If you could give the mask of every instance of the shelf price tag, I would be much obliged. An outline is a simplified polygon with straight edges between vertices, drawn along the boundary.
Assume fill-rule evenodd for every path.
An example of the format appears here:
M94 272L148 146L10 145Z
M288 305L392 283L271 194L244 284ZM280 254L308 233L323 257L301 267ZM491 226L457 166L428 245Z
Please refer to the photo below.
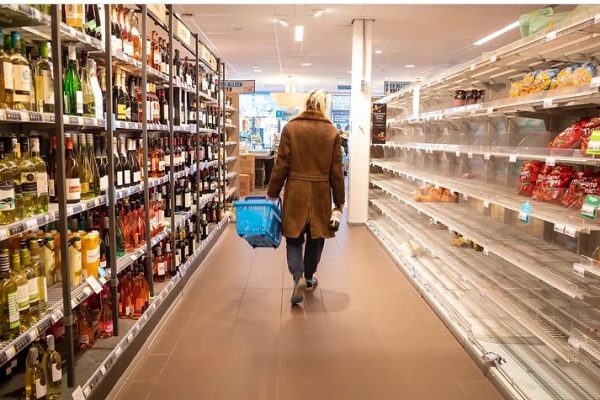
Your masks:
M551 41L557 38L557 32L555 31L550 31L546 36L546 41Z
M81 387L82 386L77 386L77 388L72 392L72 396L73 400L85 400L86 398Z
M36 219L34 218L27 220L26 223L27 230L32 230L38 228L38 223Z
M548 157L547 159L546 157L546 165L551 166L555 166L556 164L556 158L552 157Z
M489 153L485 153L484 156L484 160L490 160L491 156L491 154Z
M483 200L483 207L485 208L489 208L490 204L490 201L486 199L487 200Z
M579 351L581 344L579 340L571 336L568 338L568 342L569 346L573 348L574 350Z
M597 77L592 78L590 85L591 88L595 88L600 87L600 76L595 76Z
M531 204L529 202L525 202L521 204L519 214L519 220L520 220L525 223L529 223L530 219L531 208Z
M490 63L494 63L497 62L498 58L497 55L494 55L490 57Z
M516 163L517 159L517 155L515 154L511 154L509 157L509 162L512 163Z
M95 293L97 294L101 292L102 291L102 287L95 277L93 276L88 276L86 279L86 281L90 286Z
M581 216L590 219L595 219L596 215L597 209L600 203L600 197L596 195L587 195L585 199L582 207L580 212Z
M4 352L6 355L8 360L12 359L16 354L16 350L14 346L8 346Z
M549 97L551 98L545 98L543 101L543 108L549 108L554 107L553 98Z
M565 226L561 224L554 224L554 232L555 232L559 233L564 234L565 230Z
M576 232L577 232L576 228L567 226L565 226L564 230L564 234L571 237L575 238L576 236Z
M573 273L579 276L584 277L586 268L585 267L583 264L578 263L574 263L573 266Z

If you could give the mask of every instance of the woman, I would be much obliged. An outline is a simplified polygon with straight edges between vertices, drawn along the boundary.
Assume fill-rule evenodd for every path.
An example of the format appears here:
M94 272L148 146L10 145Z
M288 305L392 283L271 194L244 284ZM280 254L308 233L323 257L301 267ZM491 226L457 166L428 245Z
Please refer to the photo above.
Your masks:
M282 132L277 158L268 187L268 197L272 200L277 199L285 183L285 197L282 214L282 228L287 244L287 263L294 280L291 304L297 304L303 301L305 290L314 290L318 284L315 274L321 255L325 239L334 237L334 233L329 226L332 209L332 195L336 208L342 209L345 201L344 181L342 163L341 141L338 131L328 118L329 94L323 90L314 90L308 95L302 112L287 123ZM305 253L303 256L303 245L306 241Z

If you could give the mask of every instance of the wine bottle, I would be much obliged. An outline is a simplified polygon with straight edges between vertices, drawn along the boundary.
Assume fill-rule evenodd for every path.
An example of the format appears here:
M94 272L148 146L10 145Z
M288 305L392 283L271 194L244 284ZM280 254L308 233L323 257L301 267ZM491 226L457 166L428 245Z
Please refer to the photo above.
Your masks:
M36 213L44 213L48 211L49 196L48 185L48 176L46 164L42 159L40 155L40 138L32 138L31 159L35 167L36 173L35 180L36 178Z
M39 356L38 347L32 346L29 350L27 357L25 376L25 397L27 400L46 399L47 393L46 379L45 374L39 363Z
M64 99L65 113L72 115L83 115L84 110L83 101L83 95L81 83L77 70L76 63L76 48L70 45L68 49L69 53L69 59L67 69L65 74L64 89Z
M123 166L121 163L121 159L118 150L117 142L117 138L113 136L113 150L114 170L114 174L116 178L116 182L114 182L117 188L122 188L124 185Z
M5 158L4 142L0 140L0 224L5 225L13 222L16 220L15 213L16 215L15 198L15 186L12 173L11 164L9 160Z
M13 87L12 98L9 97L7 102L9 106L16 110L31 110L31 71L29 62L26 57L21 54L21 37L20 33L12 31L11 35L12 53L11 51L10 59L12 66Z
M36 109L41 112L55 112L54 89L53 65L48 59L50 43L45 41L39 42L39 53L40 57L35 66L35 87Z
M22 213L23 217L30 217L36 214L37 208L36 206L37 200L36 167L31 158L29 152L29 147L28 140L26 139L21 142L21 155L18 161L18 167L20 172L21 178L22 206Z
M84 6L81 4L64 4L65 18L65 23L69 26L83 32L85 30L84 25L85 24L84 17Z
M42 368L45 372L47 391L47 400L61 400L62 390L62 375L61 358L60 353L55 350L55 339L53 335L48 335L46 338L47 351L42 360Z
M9 253L8 249L4 248L0 250L0 292L2 304L2 320L0 320L2 337L3 340L14 340L19 334L19 329L20 325L19 312L17 297L17 284L15 278L11 274Z
M79 167L74 153L73 144L73 137L65 135L66 145L66 181L67 203L78 203L81 199L81 184L79 172Z
M96 111L95 109L96 105L94 93L92 89L90 74L89 69L89 62L87 52L82 52L81 69L81 84L83 100L83 115L87 117L94 118L96 117Z
M95 156L94 145L94 138L93 134L89 133L86 136L87 147L86 156L90 169L91 176L89 193L90 191L90 197L92 198L100 195L100 177L97 160Z
M120 140L120 151L119 156L120 156L123 173L123 186L126 187L130 186L132 184L131 179L131 173L132 167L129 162L127 155L126 148L126 141L123 137Z

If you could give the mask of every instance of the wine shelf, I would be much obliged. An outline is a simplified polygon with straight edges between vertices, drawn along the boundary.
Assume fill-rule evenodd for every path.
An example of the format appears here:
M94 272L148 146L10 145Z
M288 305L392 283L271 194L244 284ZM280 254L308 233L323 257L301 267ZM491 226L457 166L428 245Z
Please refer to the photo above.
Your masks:
M234 172L230 172L227 174L225 179L228 181L229 181L236 178L238 174L237 172L233 171Z
M231 199L237 194L238 190L238 188L236 187L231 187L227 192L226 197L225 195L225 200L227 200Z
M463 194L466 198L472 197L480 200L487 204L493 204L520 213L522 204L528 201L531 206L530 216L546 221L558 226L558 230L574 238L579 233L587 233L600 230L600 223L580 217L579 210L572 210L557 204L535 201L528 197L519 194L497 185L491 185L479 181L440 175L437 171L432 171L420 169L416 169L409 164L398 162L373 160L371 165L379 167L384 171L388 171L412 180L417 180L437 186L446 188L454 192ZM374 184L378 177L372 175Z
M225 159L225 163L228 164L235 161L236 159L237 161L237 157L235 156L230 156Z
M72 397L75 399L86 399L91 395L93 391L106 376L110 371L111 367L118 361L120 357L134 341L137 334L142 330L144 326L153 316L165 300L174 290L189 272L193 272L192 268L198 261L203 253L207 253L215 244L220 234L227 226L229 222L227 217L214 228L191 257L183 264L179 267L179 273L168 282L163 284L159 294L152 299L149 307L139 320L131 320L132 324L121 337L108 339L109 343L104 344L107 354L97 369L91 373L85 384L77 387L73 390Z
M370 182L377 186L385 193L431 218L434 224L440 223L449 229L482 246L484 254L492 253L525 271L572 298L592 301L600 296L600 280L593 277L583 277L573 273L573 265L579 261L579 257L571 252L527 234L514 227L508 226L484 216L478 215L459 204L451 203L427 203L415 201L411 193L416 188L399 181L390 179L386 181L374 180Z

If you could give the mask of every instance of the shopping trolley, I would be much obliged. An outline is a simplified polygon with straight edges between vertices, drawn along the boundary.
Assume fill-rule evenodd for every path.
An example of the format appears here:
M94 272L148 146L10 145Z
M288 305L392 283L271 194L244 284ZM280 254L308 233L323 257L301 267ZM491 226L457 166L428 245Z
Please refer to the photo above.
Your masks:
M236 209L236 223L237 233L247 241L253 248L260 247L268 247L277 248L280 244L282 236L281 219L281 197L275 202L268 200L263 196L249 196L242 200L234 201L234 206Z

